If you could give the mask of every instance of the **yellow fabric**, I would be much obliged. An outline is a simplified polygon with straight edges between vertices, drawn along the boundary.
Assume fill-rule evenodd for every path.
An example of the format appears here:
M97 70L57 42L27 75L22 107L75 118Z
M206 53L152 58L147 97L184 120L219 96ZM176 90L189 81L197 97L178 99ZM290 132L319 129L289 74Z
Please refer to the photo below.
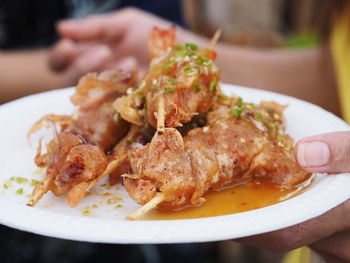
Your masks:
M333 56L338 86L339 95L340 103L344 120L350 123L350 8L348 8L343 14L339 19L333 31L331 38L331 49Z
M311 261L311 251L310 249L306 247L303 247L292 251L288 253L284 259L283 258L282 263L310 263Z

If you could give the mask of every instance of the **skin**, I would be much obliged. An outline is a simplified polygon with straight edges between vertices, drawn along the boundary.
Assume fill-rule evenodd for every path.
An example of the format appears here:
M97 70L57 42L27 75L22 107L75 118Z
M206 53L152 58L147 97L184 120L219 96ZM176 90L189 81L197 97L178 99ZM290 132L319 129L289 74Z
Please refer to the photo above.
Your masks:
M23 51L5 52L0 52L0 70L1 74L0 83L0 104L22 96L57 88L59 87L59 77L48 68L47 65L48 50Z

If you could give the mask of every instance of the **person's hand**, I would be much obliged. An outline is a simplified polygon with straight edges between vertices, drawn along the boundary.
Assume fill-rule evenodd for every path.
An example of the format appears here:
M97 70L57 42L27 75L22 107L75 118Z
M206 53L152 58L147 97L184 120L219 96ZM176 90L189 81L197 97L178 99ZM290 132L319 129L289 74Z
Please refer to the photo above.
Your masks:
M304 246L308 246L317 252L328 262L336 263L341 262L350 262L350 199L337 207L318 217L300 224L284 229L268 233L239 239L236 241L246 244L263 248L275 252L287 252L293 249ZM309 137L301 140L297 143L295 152L297 160L302 167L311 172L332 173L350 172L350 132L338 132Z
M148 54L148 36L154 26L165 28L170 26L171 22L165 20L145 12L132 8L127 8L119 11L107 14L91 16L80 20L67 20L63 21L58 24L58 30L62 38L53 48L49 60L49 65L51 69L62 74L63 85L70 85L75 83L78 78L86 72L99 71L108 68L121 68L129 70L137 66L144 70L149 64ZM192 40L197 37L182 28L177 28L177 37L180 42L185 39Z

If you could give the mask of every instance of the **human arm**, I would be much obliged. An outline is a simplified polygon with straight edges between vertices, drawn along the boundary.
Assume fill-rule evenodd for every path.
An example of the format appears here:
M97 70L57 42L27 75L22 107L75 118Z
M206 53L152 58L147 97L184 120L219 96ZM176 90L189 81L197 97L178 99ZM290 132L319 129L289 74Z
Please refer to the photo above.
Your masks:
M48 50L44 49L27 51L6 51L0 52L0 104L22 96L47 90L57 88L59 79L47 66L47 62Z

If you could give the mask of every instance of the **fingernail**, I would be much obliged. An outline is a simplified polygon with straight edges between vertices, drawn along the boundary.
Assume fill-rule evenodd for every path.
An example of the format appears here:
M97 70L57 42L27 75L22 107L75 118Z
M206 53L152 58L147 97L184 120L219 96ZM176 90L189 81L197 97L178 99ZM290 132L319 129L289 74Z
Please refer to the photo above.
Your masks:
M310 142L305 142L299 143L297 150L297 157L299 164L303 167L316 167L323 166L328 164L331 156L329 146L325 142L319 141L308 141Z

